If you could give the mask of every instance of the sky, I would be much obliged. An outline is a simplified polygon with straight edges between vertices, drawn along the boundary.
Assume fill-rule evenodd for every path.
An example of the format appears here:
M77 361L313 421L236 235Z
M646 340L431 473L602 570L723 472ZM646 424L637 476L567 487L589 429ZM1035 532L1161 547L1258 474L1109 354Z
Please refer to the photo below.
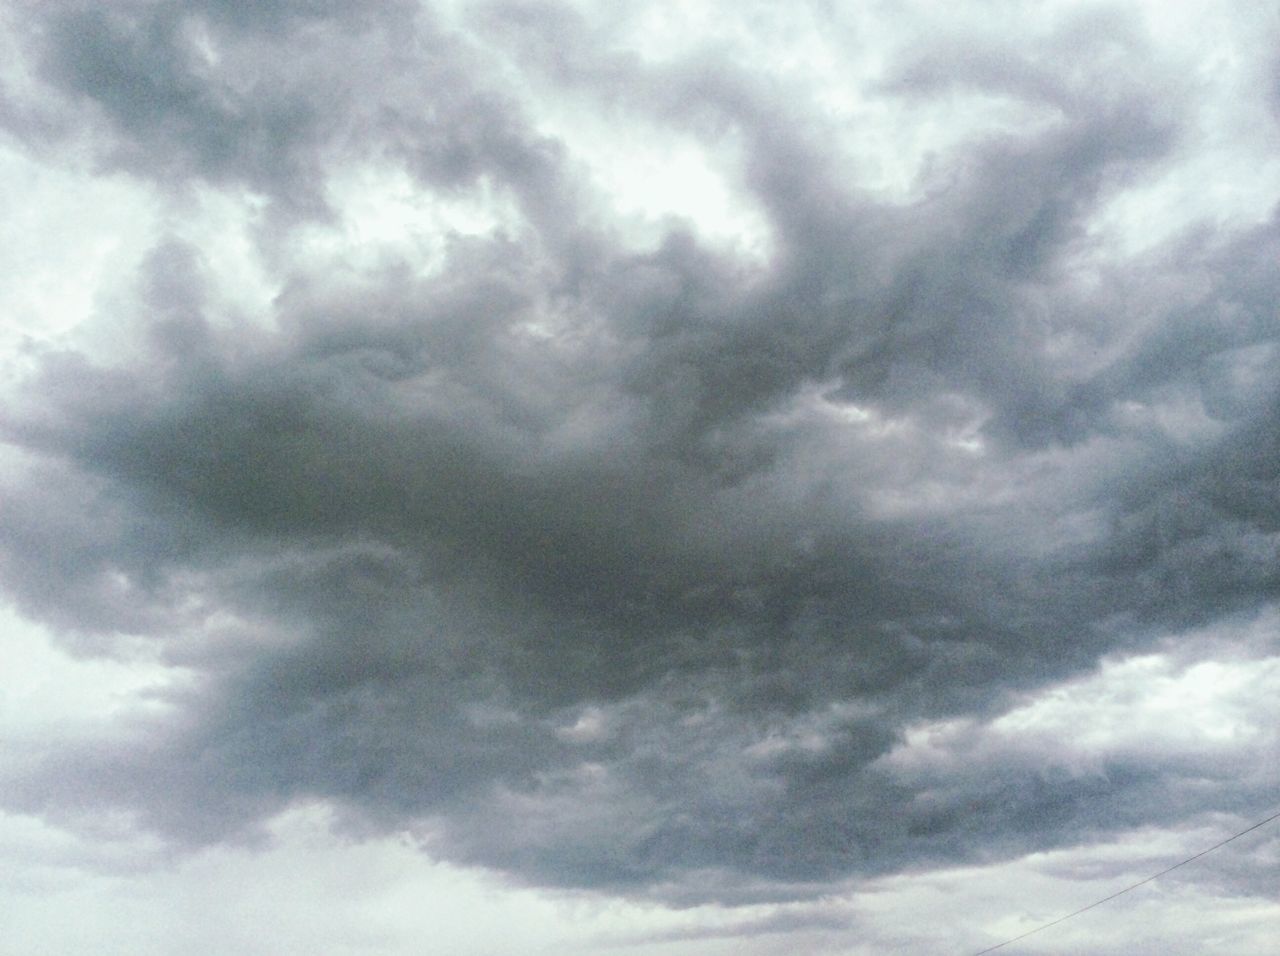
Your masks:
M0 954L786 954L972 953L1088 905L1280 810L1280 15L1261 2L439 2L404 0L0 0L0 927ZM1280 825L1273 824L1100 908L1003 949L1009 954L1269 953L1280 928Z

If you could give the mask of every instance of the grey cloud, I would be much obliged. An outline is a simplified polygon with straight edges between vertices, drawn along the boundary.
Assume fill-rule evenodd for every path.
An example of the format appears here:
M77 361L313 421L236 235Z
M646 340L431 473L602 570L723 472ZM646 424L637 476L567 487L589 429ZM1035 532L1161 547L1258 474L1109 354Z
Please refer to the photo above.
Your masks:
M326 178L336 163L393 155L435 188L459 190L488 175L511 187L530 209L544 203L548 234L554 215L557 167L554 145L531 134L509 98L487 84L461 38L442 32L427 9L400 3L365 4L281 3L123 3L109 7L71 3L49 5L40 26L34 59L49 88L63 95L38 105L15 130L37 140L87 124L101 124L95 150L105 164L182 188L194 181L243 186L272 201L271 213L286 218L327 216Z
M734 922L726 925L676 929L658 933L650 933L630 939L620 940L613 945L639 944L649 942L674 942L734 938L752 938L777 934L791 934L799 932L823 932L848 934L852 927L849 916L818 910L797 911L783 909L765 916Z
M138 279L134 357L112 366L72 351L46 354L0 418L6 439L34 462L8 479L0 556L5 592L28 613L68 631L147 633L205 679L171 703L181 719L99 753L54 754L7 780L10 804L58 817L114 805L181 843L234 839L289 802L319 795L343 805L352 827L414 828L435 851L542 882L682 895L707 871L728 875L707 894L816 892L851 874L1019 852L1206 808L1194 791L1157 810L1174 768L1139 760L1103 779L1049 780L1021 755L931 803L877 765L914 721L1007 709L1014 694L1091 667L1104 654L1143 648L1157 633L1275 601L1275 404L1262 396L1277 329L1255 235L1238 237L1225 253L1179 246L1111 267L1099 293L1068 268L1100 203L1162 160L1177 134L1175 109L1116 79L1094 98L1078 90L1063 121L1045 130L986 138L960 150L952 182L903 207L864 198L825 151L821 121L740 69L708 58L653 68L631 58L557 59L552 75L570 86L612 74L613 107L741 142L740 183L763 209L781 251L768 265L742 263L675 228L655 250L636 252L591 223L565 147L538 134L475 48L397 6L352 26L323 5L199 8L226 51L225 75L203 76L180 41L186 10L164 5L66 9L52 15L42 62L49 85L97 105L108 155L136 174L262 190L284 205L319 208L329 170L354 157L393 157L425 188L455 194L489 175L516 196L523 220L515 232L454 240L435 275L397 262L348 278L297 271L283 276L271 329L227 329L212 317L197 249L161 243ZM1204 402L1222 430L1185 443L1124 419L1125 402L1158 404L1171 395ZM1207 277L1202 298L1149 326L1123 309L1190 261ZM1098 364L1053 349L1054 335L1077 322L1120 357ZM889 437L823 422L817 400L879 416ZM590 705L616 724L579 743L562 733ZM973 416L983 455L947 445L947 430ZM1059 543L1056 522L1096 515L1101 531ZM264 259L292 240L289 224L262 238ZM987 483L1009 489L999 506L974 493Z

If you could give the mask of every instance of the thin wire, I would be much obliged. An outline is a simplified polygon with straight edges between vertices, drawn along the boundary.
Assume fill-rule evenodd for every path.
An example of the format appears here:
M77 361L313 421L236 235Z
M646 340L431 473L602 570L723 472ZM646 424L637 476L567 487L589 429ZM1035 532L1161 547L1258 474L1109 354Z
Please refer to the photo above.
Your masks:
M1155 874L1064 916L1036 927L1022 934L977 952L972 956L982 956L1056 925L1112 900L1159 878L1220 848L1243 836L1280 818L1280 811L1220 842Z

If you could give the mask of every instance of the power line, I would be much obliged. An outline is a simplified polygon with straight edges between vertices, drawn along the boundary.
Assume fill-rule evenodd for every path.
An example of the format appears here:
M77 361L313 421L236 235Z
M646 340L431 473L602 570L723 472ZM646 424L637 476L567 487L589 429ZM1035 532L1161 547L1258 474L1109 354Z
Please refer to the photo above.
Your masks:
M982 956L1056 925L1112 900L1159 878L1220 848L1243 836L1280 818L1280 811L1216 844L1163 870L1064 916L1041 925L1019 935L977 952L972 956Z

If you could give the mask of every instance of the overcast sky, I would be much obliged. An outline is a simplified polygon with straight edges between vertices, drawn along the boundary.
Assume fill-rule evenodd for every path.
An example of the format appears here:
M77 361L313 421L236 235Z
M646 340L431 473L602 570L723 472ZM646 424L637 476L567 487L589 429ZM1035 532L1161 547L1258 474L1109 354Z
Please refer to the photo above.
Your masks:
M305 0L5 0L0 6L0 945L3 954L846 954L974 952L1112 893L1280 810L1280 14L1261 2L449 2ZM1270 954L1280 927L1280 827L1274 825L1005 953Z

